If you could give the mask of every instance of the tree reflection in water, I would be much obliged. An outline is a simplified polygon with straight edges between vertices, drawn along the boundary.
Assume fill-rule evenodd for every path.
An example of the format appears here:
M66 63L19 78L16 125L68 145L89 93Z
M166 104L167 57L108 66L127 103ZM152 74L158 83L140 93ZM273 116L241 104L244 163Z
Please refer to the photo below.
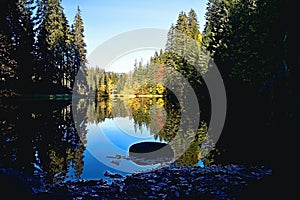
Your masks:
M184 110L180 110L180 108L176 102L172 102L167 101L162 98L136 98L122 99L99 99L95 104L96 113L92 108L88 109L88 121L93 122L102 122L107 118L124 117L129 116L129 118L134 120L134 127L136 131L138 130L142 131L144 125L146 126L155 139L161 142L171 142L177 147L174 149L175 153L176 163L181 166L198 165L200 158L206 164L213 163L213 157L202 158L201 155L205 149L199 148L204 141L209 144L209 139L207 135L207 131L208 129L207 124L203 119L200 123L196 133L192 132L192 128L187 128L185 132L180 129L180 124L182 119L181 112L188 112L188 110L193 108L185 108ZM188 117L184 119L186 124L193 123L194 119ZM178 133L180 137L175 137Z
M42 177L48 182L56 182L63 181L67 176L71 167L74 171L74 177L79 177L82 173L84 164L83 161L83 153L85 149L84 145L85 141L80 139L75 128L72 113L71 103L67 101L20 100L14 101L1 101L1 117L0 122L1 126L0 141L1 154L0 157L0 167L11 168L30 174L34 174Z
M200 145L207 137L207 123L202 121L194 138L189 138L195 135L190 132L184 132L180 131L179 126L181 118L181 112L179 108L176 104L166 101L162 98L145 98L123 99L114 99L104 98L97 101L90 101L83 99L74 100L72 104L69 100L55 101L31 100L1 101L0 113L0 168L13 168L17 170L42 177L46 182L59 182L69 179L79 179L83 173L84 165L84 153L86 149L87 142L87 127L88 123L100 123L107 119L113 119L117 117L128 117L134 120L134 125L136 130L142 130L142 126L146 126L155 139L161 142L172 142L177 145L174 150L176 161L180 166L197 165L199 159L202 159ZM191 145L187 147L186 144L187 140L192 140ZM81 125L80 128L75 127L75 123ZM180 136L174 141L176 133ZM183 149L187 149L182 155L180 154ZM72 113L72 109L77 111Z

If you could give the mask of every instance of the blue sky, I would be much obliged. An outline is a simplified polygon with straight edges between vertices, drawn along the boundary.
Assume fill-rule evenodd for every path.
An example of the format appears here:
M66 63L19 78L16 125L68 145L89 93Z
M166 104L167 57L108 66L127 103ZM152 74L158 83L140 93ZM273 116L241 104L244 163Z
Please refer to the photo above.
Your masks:
M62 0L62 5L69 21L71 24L73 22L77 6L79 5L82 11L82 16L85 28L85 40L87 44L88 55L92 53L98 46L112 37L125 32L137 29L146 28L154 28L169 29L172 23L176 22L179 12L183 11L187 13L192 7L196 12L201 30L202 32L205 22L204 14L205 15L207 0L146 0L69 0ZM148 51L144 53L140 52L140 56L142 55L146 57L153 53ZM122 60L118 60L118 64L122 63ZM127 62L125 57L124 64Z

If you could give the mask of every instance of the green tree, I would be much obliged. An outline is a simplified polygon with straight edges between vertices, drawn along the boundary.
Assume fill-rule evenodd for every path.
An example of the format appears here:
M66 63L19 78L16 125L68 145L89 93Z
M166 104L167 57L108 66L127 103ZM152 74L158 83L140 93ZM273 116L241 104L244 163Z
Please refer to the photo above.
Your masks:
M41 23L38 28L37 43L39 56L38 57L39 64L37 72L38 72L39 79L43 81L47 84L53 84L53 83L62 85L64 75L65 71L67 50L68 29L68 23L59 0L50 0L46 1L42 1L39 6L42 13L41 15L44 16Z
M74 23L72 27L73 45L73 50L72 48L73 56L73 66L74 64L71 74L71 87L75 86L74 85L74 80L79 70L83 70L80 72L87 76L86 61L86 55L87 51L86 48L86 44L84 40L84 31L83 20L82 20L80 7L78 5L77 10L77 12L75 16ZM87 84L86 79L83 79L84 83L82 84Z
M34 50L34 37L32 17L32 1L18 0L14 0L10 1L6 1L2 2L1 9L2 7L1 16L1 24L3 24L5 28L1 30L1 42L3 47L1 48L2 56L1 62L2 62L1 66L3 74L2 80L9 78L15 81L14 88L18 89L22 88L23 92L26 88L26 85L32 81L33 69L34 58L33 54Z
M296 69L288 65L286 59L288 54L287 43L289 36L287 18L288 15L286 7L287 1L276 0L256 1L237 0L233 1L221 0L210 0L208 4L206 16L207 21L205 29L204 43L213 56L214 60L222 74L225 85L228 89L227 92L228 108L227 115L231 122L225 125L224 132L222 139L218 141L218 146L225 149L228 153L225 157L226 159L241 160L247 156L249 160L262 162L277 163L277 156L283 156L281 152L274 151L281 142L281 135L291 125L291 121L296 119L294 114L290 114L298 107L296 103L292 103L294 98L291 95L291 72ZM228 144L233 139L238 142L229 147ZM243 152L241 157L234 153L237 150ZM241 134L237 133L244 127L249 127ZM271 147L266 150L265 144L269 143ZM270 144L270 138L274 139ZM255 151L251 148L255 145ZM241 119L242 114L246 117ZM243 105L239 104L243 101Z
M228 1L210 0L207 9L206 17L207 21L205 29L205 44L213 56L217 65L220 65L220 69L225 78L230 77L238 79L247 84L258 88L278 70L280 66L277 64L281 62L283 56L282 52L284 33L280 17L281 9L281 2L276 0L264 2L256 1L246 1L242 0Z
M197 18L197 16L194 9L191 9L188 14L188 18L190 33L191 38L195 40L198 40L199 38L200 33L199 28L199 24Z
M7 82L11 78L15 77L16 71L15 72L16 65L15 61L12 55L13 46L10 40L10 35L9 30L7 27L9 27L9 21L7 20L9 15L9 2L12 2L8 0L5 0L0 2L0 23L3 27L7 28L1 28L0 31L0 79L0 83L3 84Z
M27 90L26 86L29 85L32 81L34 66L34 39L33 24L32 17L33 1L20 0L16 2L15 13L17 13L13 21L14 26L12 26L13 31L16 36L16 40L15 42L16 46L14 50L14 56L18 66L17 69L17 74L20 81L21 88L24 90Z

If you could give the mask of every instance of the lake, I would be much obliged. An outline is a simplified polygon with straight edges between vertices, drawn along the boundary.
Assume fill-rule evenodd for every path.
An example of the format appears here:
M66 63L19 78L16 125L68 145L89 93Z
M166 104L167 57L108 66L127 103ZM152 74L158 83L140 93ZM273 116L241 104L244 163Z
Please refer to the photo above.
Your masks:
M37 176L48 182L54 183L63 181L83 179L88 180L101 178L111 182L110 174L119 174L123 176L136 172L140 172L158 168L174 162L181 166L199 165L203 166L201 155L200 143L204 140L207 127L203 121L197 131L185 131L180 125L182 120L182 110L177 106L163 98L104 98L95 100L79 99L72 101L67 99L57 100L0 100L0 146L1 150L0 161L0 168L11 168ZM157 144L161 145L167 151L148 157L147 151ZM133 154L140 156L135 156L128 150L136 144L148 144L142 147L143 154Z

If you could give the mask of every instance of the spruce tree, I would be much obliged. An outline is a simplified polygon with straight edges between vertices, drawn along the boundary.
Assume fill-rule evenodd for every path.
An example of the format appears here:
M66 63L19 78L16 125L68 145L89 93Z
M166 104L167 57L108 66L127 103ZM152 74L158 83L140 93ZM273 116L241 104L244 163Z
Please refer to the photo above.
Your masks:
M16 75L15 66L16 68L15 62L11 54L12 54L12 44L10 39L9 28L8 30L9 25L9 21L7 20L9 15L9 4L10 0L4 0L0 2L0 23L3 28L0 29L0 81L1 87L4 87L3 84L8 83L6 82Z
M33 25L31 17L32 15L32 10L31 6L33 3L32 1L18 0L12 0L8 1L1 1L1 14L0 16L1 24L4 28L0 32L0 40L1 48L0 52L1 60L1 80L4 81L9 80L14 82L14 89L18 90L22 89L22 93L26 91L26 87L30 84L32 80L33 70L33 63L34 59L33 55L34 45L34 40Z
M188 14L188 23L190 31L190 37L195 40L198 40L200 32L199 29L199 25L197 20L197 16L195 12L195 10L191 9Z
M74 60L73 61L73 66L71 80L71 87L73 87L74 86L75 76L80 72L78 80L77 84L76 88L80 87L81 89L79 90L83 90L87 89L87 82L86 78L87 74L86 63L86 55L87 51L86 48L86 44L84 40L84 29L83 20L82 20L80 7L78 5L77 10L77 12L75 16L74 22L72 28L73 44L72 51Z
M50 85L54 83L62 85L62 80L64 76L64 70L66 50L66 35L68 34L67 21L60 3L60 0L49 0L47 1L42 1L40 5L40 9L43 13L42 14L43 18L41 23L38 28L38 37L39 68L38 72L41 80L47 85Z
M18 15L15 22L19 26L15 26L16 32L19 36L17 46L14 53L14 56L18 64L17 71L18 78L20 79L20 86L23 90L27 90L27 85L29 88L32 81L34 70L34 34L32 17L33 1L31 0L28 1L24 0L18 0L17 3L16 11Z

